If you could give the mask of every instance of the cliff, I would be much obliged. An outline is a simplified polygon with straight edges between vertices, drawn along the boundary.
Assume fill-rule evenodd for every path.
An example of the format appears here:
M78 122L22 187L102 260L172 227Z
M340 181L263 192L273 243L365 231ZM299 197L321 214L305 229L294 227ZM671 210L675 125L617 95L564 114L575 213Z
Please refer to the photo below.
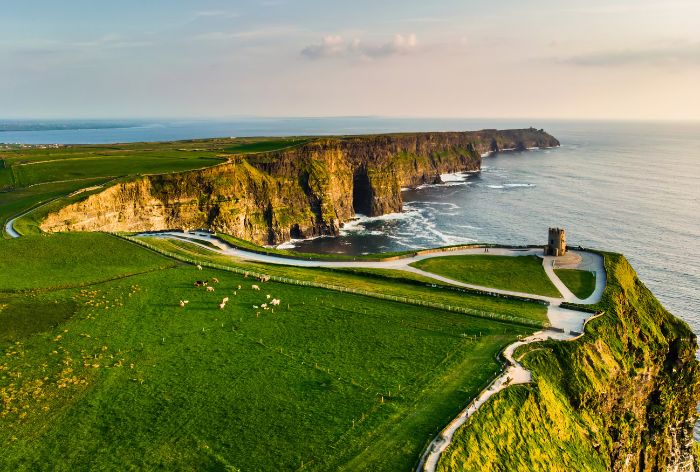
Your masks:
M342 224L358 213L374 216L402 210L401 188L439 182L441 173L479 170L483 153L505 149L520 149L557 146L560 142L543 131L531 128L520 130L398 134L320 138L297 147L279 151L231 157L228 163L201 170L165 175L147 176L114 185L101 192L49 214L40 227L45 231L140 231L185 228L208 228L262 244L278 243L290 239L338 233Z
M571 342L552 342L528 345L524 351L516 353L533 373L533 385L513 386L496 395L462 427L440 461L439 471L463 470L640 471L692 471L694 462L692 453L693 439L692 433L700 391L700 372L695 355L697 347L695 336L686 324L667 312L640 281L623 256L605 253L608 286L598 308L606 313L588 323L583 337Z

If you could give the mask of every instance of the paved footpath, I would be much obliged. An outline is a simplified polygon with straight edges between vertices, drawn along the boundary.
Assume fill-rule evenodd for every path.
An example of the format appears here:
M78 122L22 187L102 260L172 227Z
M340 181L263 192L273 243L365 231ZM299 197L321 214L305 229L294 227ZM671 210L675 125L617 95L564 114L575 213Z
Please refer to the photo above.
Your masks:
M440 457L450 444L457 430L493 395L510 385L531 382L531 374L512 357L517 348L523 345L548 339L572 340L582 331L585 321L591 317L591 313L561 308L562 301L583 304L593 304L599 302L606 285L606 276L602 256L584 251L568 251L581 258L575 263L569 263L562 268L589 270L596 274L596 286L594 292L584 300L578 299L554 273L556 258L548 256L543 257L543 268L562 296L558 298L468 284L412 267L411 263L428 258L464 255L484 255L484 249L477 247L419 255L387 261L322 261L287 258L256 253L235 248L208 234L199 232L173 232L141 233L145 236L185 240L218 253L251 261L290 266L349 268L378 268L412 272L443 283L495 293L522 297L548 302L548 318L552 326L564 332L549 330L541 331L507 346L502 353L507 365L501 374L465 409L436 436L426 449L416 470L428 472L435 472ZM512 256L541 255L542 249L489 248L488 255ZM13 227L15 220L24 215L20 215L6 222L5 230L13 238L21 236ZM216 249L204 244L204 242L215 245Z
M446 257L462 255L484 255L484 249L478 247L425 254L386 261L335 261L294 259L273 255L261 254L236 248L206 233L198 232L173 232L143 233L142 235L160 238L170 238L186 240L218 253L250 261L281 265L307 267L386 269L410 272L447 284L505 295L510 295L549 302L548 317L552 326L567 331L580 331L586 318L590 317L590 313L564 309L559 306L563 301L586 304L596 303L602 295L606 281L602 257L593 253L582 251L568 251L581 258L579 264L571 264L566 268L574 268L581 266L596 273L596 287L592 295L585 300L580 300L569 291L553 270L552 263L555 257L543 257L543 268L555 286L559 289L563 297L551 297L521 292L499 289L466 283L428 272L411 266L413 262L435 257ZM511 256L541 255L542 249L489 248L488 255ZM211 246L202 243L214 244L218 249L214 250Z
M576 262L569 262L564 268L587 270L594 272L596 277L595 291L585 300L578 299L554 273L556 258L549 256L543 257L543 269L562 296L550 297L468 284L412 267L410 263L433 257L445 257L461 255L484 255L484 249L479 247L419 255L388 261L324 261L293 259L245 251L229 245L205 233L164 232L147 234L153 237L183 239L218 253L252 261L291 266L350 268L378 268L412 272L444 283L496 293L519 296L548 302L548 319L553 327L564 331L550 330L540 331L507 346L502 353L506 366L500 375L485 389L454 419L437 435L424 451L417 468L420 472L434 472L441 456L451 443L455 434L479 408L495 394L511 385L531 382L531 373L513 358L513 354L519 346L549 339L570 340L577 338L592 313L561 308L560 304L564 301L581 304L593 304L599 302L606 285L606 276L602 256L590 252L570 250ZM526 249L490 248L488 254L515 257L529 255L541 255L542 249ZM202 244L206 241L219 249Z

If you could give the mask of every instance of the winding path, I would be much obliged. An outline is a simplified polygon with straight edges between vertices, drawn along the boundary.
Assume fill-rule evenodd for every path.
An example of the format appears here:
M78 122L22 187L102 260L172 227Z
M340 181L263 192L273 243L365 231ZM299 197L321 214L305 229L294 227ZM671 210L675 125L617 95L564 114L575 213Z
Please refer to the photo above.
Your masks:
M507 365L500 375L495 379L454 419L432 440L421 457L416 470L422 472L435 472L441 456L451 443L455 434L479 408L495 394L511 385L531 382L531 373L513 358L513 354L519 346L549 339L572 340L580 336L586 321L594 315L588 312L566 309L560 306L563 301L581 304L594 304L600 300L606 285L606 276L603 259L600 255L585 251L568 251L577 256L576 261L560 267L593 271L595 275L596 284L593 293L587 298L582 300L575 296L558 277L554 271L557 258L545 255L542 262L545 272L562 296L558 298L504 290L464 283L412 267L411 263L432 257L467 255L483 255L483 248L471 248L420 255L388 261L324 261L293 259L251 252L233 247L206 233L196 232L143 233L153 237L185 240L218 253L252 261L291 266L348 268L376 268L409 271L444 283L496 293L519 296L549 302L547 314L553 329L540 331L507 346L501 353ZM542 249L527 249L489 248L489 255L513 256L540 255Z
M436 257L445 257L463 255L484 255L483 248L477 247L418 255L387 261L340 261L295 259L243 250L232 246L207 233L199 232L187 232L169 231L163 232L141 233L141 236L185 240L217 253L250 261L279 265L309 267L387 269L411 272L447 284L499 294L517 296L549 303L548 316L552 327L569 331L580 332L586 319L591 313L560 308L560 303L565 302L588 304L596 303L602 295L606 282L605 270L602 257L589 251L568 251L580 257L580 262L566 268L581 268L595 273L596 285L594 292L585 300L578 299L556 275L552 267L553 257L548 256L543 258L543 268L555 286L559 289L562 297L551 297L515 291L506 290L466 283L428 272L411 266L415 261ZM524 249L490 248L488 255L513 256L541 255L542 249Z
M554 270L557 259L549 256L543 258L543 269L563 297L558 298L493 288L465 283L412 267L411 263L428 258L463 255L484 255L483 248L478 247L419 255L387 261L330 261L295 259L246 251L232 246L204 232L169 232L142 233L141 236L184 240L217 253L250 261L289 266L345 268L377 268L412 272L448 284L500 294L511 295L548 302L547 315L553 329L540 331L507 346L501 353L506 362L503 372L493 381L452 421L437 435L424 451L416 470L423 472L432 472L436 470L440 457L450 444L457 430L492 396L510 385L531 382L531 373L512 357L516 349L523 345L548 339L571 340L579 336L585 323L593 314L586 312L566 309L559 306L563 302L593 304L599 302L606 285L606 276L602 256L586 251L568 251L580 257L575 263L561 267L594 271L596 283L594 292L584 300L577 298L557 276ZM512 256L541 255L541 249L489 248L489 255ZM12 237L20 237L13 226L15 220L24 215L19 215L6 223L5 230Z

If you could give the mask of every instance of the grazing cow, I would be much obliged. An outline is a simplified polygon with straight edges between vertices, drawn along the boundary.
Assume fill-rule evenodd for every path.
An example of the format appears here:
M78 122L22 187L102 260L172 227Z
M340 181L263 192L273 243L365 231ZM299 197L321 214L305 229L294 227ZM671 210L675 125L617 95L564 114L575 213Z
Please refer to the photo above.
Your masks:
M226 304L227 303L223 302L219 304L219 307L222 311L225 308Z
M260 288L258 285L253 284L252 286L251 284L251 288L254 290L258 290L259 292Z
M215 283L219 283L219 282L218 278L214 278L216 277L212 278L212 282Z
M270 293L269 295L268 293L266 296L267 299L270 299L271 297Z
M273 300L269 303L272 305L276 306L280 304L280 300L278 299L271 299Z
M197 264L196 266L198 270L201 270L199 271L203 270L203 269L201 265Z
M268 308L267 304L265 303L264 303L259 306L265 310L269 309Z
M183 307L183 309L188 302L187 300L180 300L180 307Z
M207 291L210 292L214 292L215 288L214 290L214 287L210 286L207 286Z
M223 303L227 303L229 301L229 297L224 297L222 301Z
M239 284L237 287L237 290L241 290L242 288L241 284L240 286Z

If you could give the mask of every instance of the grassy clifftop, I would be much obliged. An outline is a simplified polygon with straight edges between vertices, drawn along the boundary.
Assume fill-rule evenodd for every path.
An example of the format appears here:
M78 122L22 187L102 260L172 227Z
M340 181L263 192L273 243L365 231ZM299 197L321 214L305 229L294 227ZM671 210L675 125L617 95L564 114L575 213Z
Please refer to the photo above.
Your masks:
M107 230L130 231L205 227L261 244L274 244L290 239L338 233L342 224L358 213L374 216L402 210L401 187L440 182L442 173L479 170L481 153L503 149L521 149L559 145L557 140L540 129L498 131L415 133L387 135L326 137L310 139L282 140L280 149L270 151L273 142L260 142L225 148L216 156L227 157L227 163L205 169L165 175L150 175L128 182L122 182L50 214L40 227L46 232Z
M700 370L694 356L697 346L695 337L686 324L666 311L639 279L625 258L618 254L605 253L608 286L598 307L606 313L590 322L583 337L573 342L552 342L530 345L519 354L524 365L533 372L533 385L511 387L497 395L460 430L453 443L441 459L439 470L692 470L692 430L696 404L700 396Z

